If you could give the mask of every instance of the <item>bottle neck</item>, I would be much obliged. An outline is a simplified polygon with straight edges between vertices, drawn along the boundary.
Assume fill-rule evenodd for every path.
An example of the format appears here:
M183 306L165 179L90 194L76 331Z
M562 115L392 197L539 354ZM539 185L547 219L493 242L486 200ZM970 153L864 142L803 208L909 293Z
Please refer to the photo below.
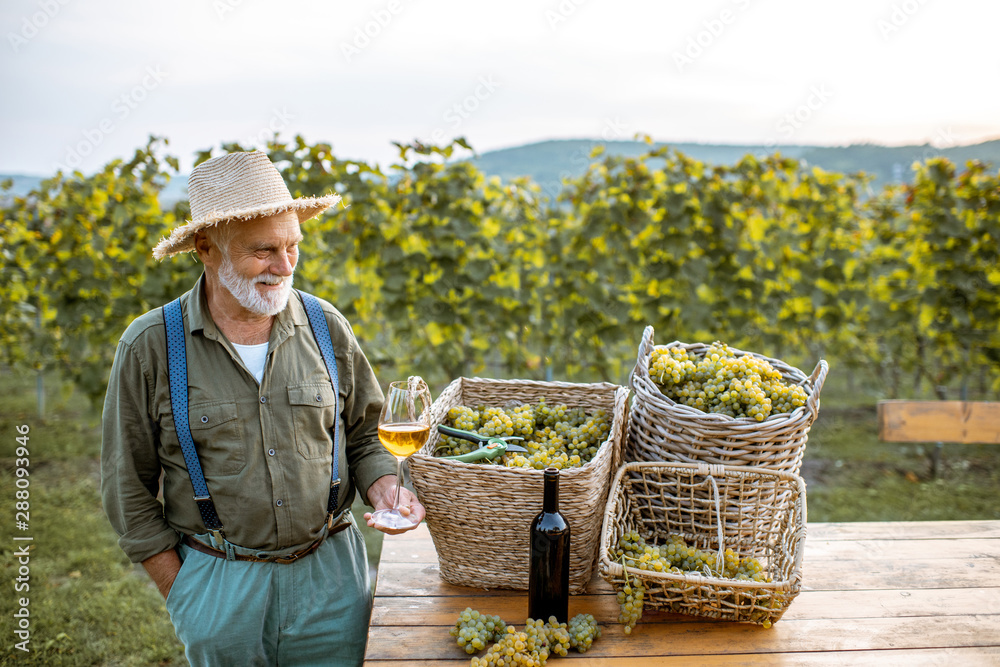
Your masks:
M547 468L544 472L543 512L548 513L554 513L558 511L558 496L559 482L558 469L552 468Z

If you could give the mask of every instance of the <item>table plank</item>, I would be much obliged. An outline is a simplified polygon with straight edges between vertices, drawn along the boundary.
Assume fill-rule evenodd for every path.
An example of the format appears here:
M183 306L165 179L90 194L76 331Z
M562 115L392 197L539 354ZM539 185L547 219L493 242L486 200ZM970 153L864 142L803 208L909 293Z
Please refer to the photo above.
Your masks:
M1000 538L1000 520L968 520L966 521L913 521L891 522L838 522L818 523L812 522L807 524L807 534L809 538L858 540L871 539L951 539L957 537L965 539L986 538ZM385 535L383 546L411 543L423 543L430 534L427 524L423 523L416 528L399 535Z
M924 617L965 615L1000 614L1000 588L833 591L804 592L797 596L780 622L791 620L889 617L912 616ZM407 619L407 625L450 626L467 606L487 614L497 615L510 622L522 622L527 615L527 595L484 598L476 595L451 597L405 597L383 598L373 612L372 625L399 625L401 617ZM609 595L576 595L570 598L569 614L592 613L600 624L616 625L619 610L615 596ZM643 622L691 619L682 615L647 610Z
M804 557L809 560L849 559L856 560L890 557L894 560L982 557L1000 557L1000 538L946 539L885 539L843 540L806 537ZM424 563L437 563L437 554L431 541L425 540L421 542L412 542L384 547L380 562L384 564L413 562Z
M910 667L946 667L959 664L965 667L995 667L1000 661L1000 647L965 647L954 648L831 652L823 651L801 653L767 654L737 654L721 656L646 656L641 659L641 667L717 667L721 665L763 666L780 665L818 667L830 665L858 664L876 667L906 665ZM596 657L592 651L585 654L570 653L565 664L575 667L636 667L637 662L635 658ZM437 658L425 661L409 659L408 664L438 667L468 667L470 660L466 658L448 660ZM390 660L367 660L365 667L393 667L400 663Z
M807 524L807 544L810 539L833 540L837 539L852 540L875 539L941 539L1000 538L1000 520L981 520L979 521L936 521L814 523Z
M850 590L912 588L959 588L1000 586L1000 557L911 560L901 561L882 559L807 561L803 564L803 590ZM380 596L430 596L469 595L477 589L449 584L441 579L437 564L415 563L396 563L380 572L378 579L378 590ZM612 587L600 579L592 579L585 592L593 593L610 592ZM512 595L523 595L523 591L484 590L480 593L485 596Z
M421 542L430 537L429 525L425 522L423 522L415 528L396 535L383 534L384 544L412 542Z
M596 657L631 657L791 653L817 651L891 650L954 647L1000 647L1000 615L943 616L931 622L922 617L879 618L823 620L782 620L769 629L749 624L708 621L688 621L638 625L628 637L617 627L606 630L588 653ZM465 652L455 644L446 627L406 626L374 626L369 634L368 655L369 659L459 659Z
M811 562L821 560L845 560L890 559L894 561L913 560L981 558L1000 558L1000 539L975 538L971 539L910 539L888 540L824 540L807 538L805 547L804 558Z
M893 551L895 557L910 558L919 551L913 547L921 546L926 553L920 558L963 557L968 554L987 553L1000 554L1000 521L970 521L966 522L916 522L809 524L807 528L806 555L810 558L847 557L849 552L865 558L869 552ZM437 562L437 555L427 527L423 524L412 532L397 536L386 536L380 562L384 563L403 562ZM950 554L948 549L961 549Z
M808 561L803 564L803 590L852 590L896 588L965 588L981 586L1000 586L1000 558L969 558L963 559L913 560L904 561L863 559L857 560Z

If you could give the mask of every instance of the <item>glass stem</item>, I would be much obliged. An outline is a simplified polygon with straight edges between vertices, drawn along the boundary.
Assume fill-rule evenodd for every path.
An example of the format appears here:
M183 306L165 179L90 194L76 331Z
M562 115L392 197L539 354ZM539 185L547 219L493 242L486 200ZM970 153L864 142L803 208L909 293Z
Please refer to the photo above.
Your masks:
M402 459L397 457L397 481L395 489L393 509L398 512L399 508L400 492L400 488L402 476L401 466L402 464Z

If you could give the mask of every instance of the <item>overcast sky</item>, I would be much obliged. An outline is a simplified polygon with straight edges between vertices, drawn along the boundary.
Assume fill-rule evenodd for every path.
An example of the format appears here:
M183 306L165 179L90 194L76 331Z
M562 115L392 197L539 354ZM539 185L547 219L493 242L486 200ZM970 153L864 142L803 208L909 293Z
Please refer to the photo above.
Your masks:
M1000 48L1000 3L995 0L712 0L704 2L601 0L398 0L311 2L303 0L4 0L1 11L0 172L50 175L61 166L92 172L112 158L129 156L151 133L166 136L186 172L195 152L230 140L258 146L276 128L287 139L300 132L310 141L329 141L338 156L390 164L395 154L391 141L438 140L464 135L479 152L553 138L629 139L638 131L659 140L719 143L896 144L929 142L941 147L1000 137Z

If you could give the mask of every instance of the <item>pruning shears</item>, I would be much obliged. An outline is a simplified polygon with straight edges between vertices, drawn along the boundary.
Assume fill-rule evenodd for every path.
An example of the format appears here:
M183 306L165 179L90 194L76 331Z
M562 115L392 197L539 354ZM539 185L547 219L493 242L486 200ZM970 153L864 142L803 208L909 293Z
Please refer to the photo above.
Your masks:
M491 460L503 455L506 452L528 452L525 448L512 443L523 439L522 437L516 436L493 437L442 425L438 425L438 430L441 434L477 443L481 446L474 451L459 455L439 457L445 459L469 463L485 459Z

